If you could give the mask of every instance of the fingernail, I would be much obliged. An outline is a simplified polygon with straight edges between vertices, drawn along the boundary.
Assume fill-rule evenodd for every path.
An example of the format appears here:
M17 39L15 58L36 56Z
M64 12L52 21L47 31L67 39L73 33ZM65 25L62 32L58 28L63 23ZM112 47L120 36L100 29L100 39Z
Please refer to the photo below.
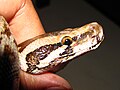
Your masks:
M68 89L61 87L50 87L45 90L70 90L72 89Z

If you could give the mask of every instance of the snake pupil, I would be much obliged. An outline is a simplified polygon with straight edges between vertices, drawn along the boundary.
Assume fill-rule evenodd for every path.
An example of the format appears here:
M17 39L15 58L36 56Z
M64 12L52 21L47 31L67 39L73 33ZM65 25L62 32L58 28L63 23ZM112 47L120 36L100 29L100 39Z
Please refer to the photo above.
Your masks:
M69 39L66 39L64 43L64 45L69 45L73 42Z

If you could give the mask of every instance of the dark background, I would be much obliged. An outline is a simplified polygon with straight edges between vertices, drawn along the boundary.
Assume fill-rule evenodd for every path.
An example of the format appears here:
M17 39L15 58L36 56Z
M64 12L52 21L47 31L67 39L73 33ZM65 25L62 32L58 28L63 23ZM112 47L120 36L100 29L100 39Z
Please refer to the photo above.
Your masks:
M110 1L106 0L84 0L90 4L102 13L107 17L117 24L120 25L120 9L119 0L108 0Z
M99 23L103 26L104 29L105 39L99 48L75 59L71 62L62 70L57 73L59 75L69 81L74 90L120 90L120 47L120 39L119 41L120 35L120 31L119 24L120 26L119 9L119 5L116 4L119 3L115 0L114 1L90 0L33 0L34 4L37 11L44 27L47 33L48 32L55 31L63 29L69 27L76 27L81 26L87 23L95 21Z

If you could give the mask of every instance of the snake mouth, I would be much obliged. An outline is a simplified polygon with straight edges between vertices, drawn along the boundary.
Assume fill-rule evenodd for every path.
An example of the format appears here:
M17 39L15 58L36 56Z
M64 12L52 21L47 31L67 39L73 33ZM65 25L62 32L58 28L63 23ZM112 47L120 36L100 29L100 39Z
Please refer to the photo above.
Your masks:
M71 60L71 58L69 61L69 57L74 56L76 54L74 53L70 54L69 54L56 58L52 61L51 61L47 67L44 67L40 69L42 72L53 72L53 73L58 71L64 68Z

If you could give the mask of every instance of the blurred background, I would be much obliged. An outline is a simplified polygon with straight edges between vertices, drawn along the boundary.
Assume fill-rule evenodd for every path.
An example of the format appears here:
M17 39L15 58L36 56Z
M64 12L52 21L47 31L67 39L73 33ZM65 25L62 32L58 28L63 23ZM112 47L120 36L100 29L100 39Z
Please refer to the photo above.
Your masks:
M33 0L34 5L36 9L44 27L46 32L61 30L65 28L72 27L79 27L85 24L95 21L102 25L104 29L105 39L99 48L75 59L68 64L64 69L56 73L59 75L69 81L74 90L120 90L120 39L119 41L120 35L120 20L119 5L117 5L118 1L114 0L115 1L95 0Z

